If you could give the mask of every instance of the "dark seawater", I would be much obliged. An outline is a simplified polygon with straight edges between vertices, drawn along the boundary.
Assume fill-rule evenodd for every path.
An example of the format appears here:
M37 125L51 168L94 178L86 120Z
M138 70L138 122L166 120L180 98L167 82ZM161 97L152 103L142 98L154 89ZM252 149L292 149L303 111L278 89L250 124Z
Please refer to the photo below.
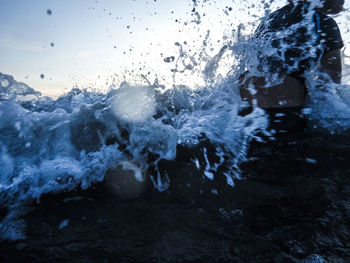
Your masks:
M307 129L303 132L282 134L271 138L264 127L267 116L260 112L252 112L253 116L241 117L225 104L218 104L217 98L222 95L209 90L193 92L185 88L162 94L156 93L158 103L151 121L145 125L124 123L111 115L108 97L113 97L117 91L113 90L107 95L74 90L55 101L41 96L24 84L15 82L9 75L2 75L4 84L12 83L14 99L6 98L1 102L2 182L0 219L3 239L0 244L0 262L7 262L347 262L350 258L349 242L350 238L350 182L349 178L350 134L346 126L346 118L309 120ZM146 163L145 189L136 199L121 198L111 192L101 182L107 169L120 160L134 155ZM133 133L138 143L147 143L148 151L138 148L140 144L131 146ZM18 96L36 96L38 99L18 100ZM185 99L192 96L199 105L194 106ZM232 148L220 146L225 139ZM187 125L174 125L176 118ZM229 129L220 132L215 133L217 127ZM230 116L236 120L225 126ZM146 129L151 122L152 131ZM189 140L178 141L183 136ZM251 138L244 145L244 138Z
M25 217L27 224L26 239L16 242L2 241L0 259L4 262L193 262L348 262L350 258L349 240L350 208L349 202L350 194L349 166L348 162L350 155L350 134L346 132L336 135L331 135L326 130L309 128L301 139L295 143L288 143L288 139L266 144L254 143L249 154L257 158L242 165L242 176L245 180L238 181L233 189L223 182L207 180L203 175L203 171L197 170L194 164L185 158L162 163L162 169L166 169L172 181L168 190L164 192L160 192L151 187L138 200L123 200L107 193L100 184L86 191L77 190L65 194L45 196ZM68 225L60 229L64 220L69 220ZM188 149L179 149L185 157ZM212 188L217 190L218 194L213 194ZM190 182L191 186L183 187Z

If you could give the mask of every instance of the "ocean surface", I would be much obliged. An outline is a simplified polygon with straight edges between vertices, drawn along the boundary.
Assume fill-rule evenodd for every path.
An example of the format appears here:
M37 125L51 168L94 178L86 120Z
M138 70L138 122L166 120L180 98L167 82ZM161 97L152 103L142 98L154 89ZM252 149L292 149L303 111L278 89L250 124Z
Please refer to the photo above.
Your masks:
M179 84L169 88L156 81L147 85L134 85L124 82L105 93L76 88L54 100L41 94L24 83L17 82L11 75L0 73L0 236L4 262L17 262L29 258L29 262L49 261L92 262L112 262L116 258L122 258L121 262L163 261L191 261L272 262L329 262L345 262L350 259L350 253L348 248L350 211L348 203L350 190L348 159L350 155L350 95L349 66L344 65L343 84L336 84L325 81L316 70L308 72L307 79L310 98L304 111L308 119L308 127L302 137L279 139L268 127L268 114L257 106L243 116L239 113L248 106L239 97L240 76L248 69L251 75L263 74L256 59L264 43L239 34L208 62L202 75L207 85L195 89ZM120 193L114 194L102 183L107 175L112 174L119 167L132 170L136 181L146 189L127 201ZM238 61L227 75L216 74L224 52ZM187 55L180 52L178 62ZM279 82L271 78L270 83ZM266 54L272 51L266 48Z

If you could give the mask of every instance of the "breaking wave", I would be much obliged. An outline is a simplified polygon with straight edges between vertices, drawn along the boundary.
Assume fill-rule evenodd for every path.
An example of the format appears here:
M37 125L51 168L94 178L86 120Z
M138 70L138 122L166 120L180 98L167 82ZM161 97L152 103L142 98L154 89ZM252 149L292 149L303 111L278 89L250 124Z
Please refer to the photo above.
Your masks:
M202 73L206 85L195 89L182 85L166 88L158 83L137 86L124 82L117 88L111 87L107 94L76 88L56 100L46 97L23 83L16 82L11 75L0 74L0 199L1 207L9 211L0 224L0 238L9 239L23 238L23 222L17 219L25 212L24 206L34 200L39 200L43 194L70 191L77 188L86 189L95 183L102 182L107 171L130 160L153 182L153 186L160 191L165 191L171 183L171 179L157 167L161 160L173 160L177 156L177 146L192 147L200 144L204 137L214 146L218 162L210 162L207 157L207 149L203 146L202 152L206 163L198 163L207 179L214 181L218 167L226 166L224 174L227 184L234 186L234 181L240 178L240 163L245 161L251 139L261 140L260 134L271 135L267 130L268 119L263 109L255 106L250 114L242 116L238 113L246 106L239 96L239 77L248 68L252 74L261 73L257 64L257 44L248 36L241 35L238 29L234 39L230 39L217 55L208 61ZM324 83L311 72L308 78L310 98L306 112L315 124L337 133L350 128L350 88L346 83L342 85ZM225 53L238 61L227 76L216 74ZM180 53L176 63L183 66L182 59L189 58L190 54L178 44ZM180 74L179 70L175 70L173 74ZM319 90L320 85L328 88Z

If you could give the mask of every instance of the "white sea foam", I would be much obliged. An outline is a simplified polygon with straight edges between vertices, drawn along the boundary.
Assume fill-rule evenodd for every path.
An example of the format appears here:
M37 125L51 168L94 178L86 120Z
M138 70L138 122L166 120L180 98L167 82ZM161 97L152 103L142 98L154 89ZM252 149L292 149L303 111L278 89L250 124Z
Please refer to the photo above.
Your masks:
M111 106L113 112L118 118L133 122L137 122L146 121L150 118L155 114L155 104L156 104L154 92L150 87L146 86L132 87L124 83L116 92L116 93L111 99Z

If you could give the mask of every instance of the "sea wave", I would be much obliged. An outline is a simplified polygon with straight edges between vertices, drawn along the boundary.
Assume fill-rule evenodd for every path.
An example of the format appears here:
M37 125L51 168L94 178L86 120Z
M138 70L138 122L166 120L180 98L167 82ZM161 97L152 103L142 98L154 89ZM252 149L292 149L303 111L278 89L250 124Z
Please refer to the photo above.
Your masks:
M160 191L167 190L171 181L166 172L158 170L158 163L162 160L172 160L176 158L179 146L188 147L199 146L204 163L195 162L203 171L203 175L209 180L215 180L219 166L225 166L224 176L229 185L234 186L234 182L240 178L240 164L245 161L251 139L262 140L261 135L272 136L268 129L268 118L264 110L258 107L253 107L251 112L243 116L238 113L247 105L239 97L240 76L248 69L251 75L263 75L264 71L259 65L259 47L268 55L273 51L261 42L257 43L252 37L240 35L239 29L235 40L222 47L219 53L206 63L203 75L206 85L194 89L180 84L168 89L158 83L136 86L123 81L117 89L114 85L105 93L76 88L54 100L41 94L23 83L16 82L11 75L0 74L0 207L8 212L0 224L0 238L9 239L23 238L23 222L19 219L25 212L25 205L40 198L43 194L71 191L78 188L86 189L95 183L103 181L107 172L126 162L132 162L153 182L153 186ZM328 129L333 132L340 132L350 128L350 109L349 86L346 82L342 85L322 81L317 76L320 72L310 72L308 79L310 99L305 111L314 124ZM216 73L224 54L228 54L238 61L227 76L222 76ZM209 153L205 145L200 144L204 139L209 140L214 150ZM181 59L190 57L182 48L176 63L181 64ZM209 155L217 157L215 161L209 160ZM178 70L173 74L180 74Z

